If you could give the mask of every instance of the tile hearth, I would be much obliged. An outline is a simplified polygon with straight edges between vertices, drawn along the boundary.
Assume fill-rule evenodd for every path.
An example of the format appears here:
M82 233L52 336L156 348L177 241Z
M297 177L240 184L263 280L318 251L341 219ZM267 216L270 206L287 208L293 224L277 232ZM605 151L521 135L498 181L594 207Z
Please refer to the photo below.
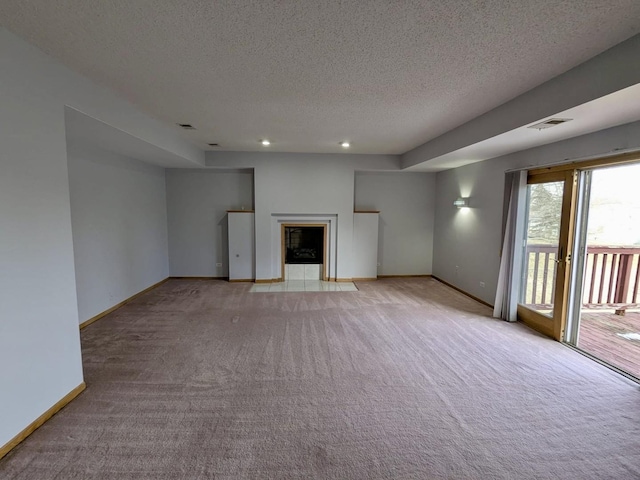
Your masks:
M297 280L301 280L308 281L312 280L316 281L320 281L322 276L322 264L285 264L285 272L284 277L286 281Z
M353 282L329 282L317 280L289 280L289 281L266 284L254 284L249 291L253 293L294 292L319 292L323 291L332 292L354 292L359 290Z

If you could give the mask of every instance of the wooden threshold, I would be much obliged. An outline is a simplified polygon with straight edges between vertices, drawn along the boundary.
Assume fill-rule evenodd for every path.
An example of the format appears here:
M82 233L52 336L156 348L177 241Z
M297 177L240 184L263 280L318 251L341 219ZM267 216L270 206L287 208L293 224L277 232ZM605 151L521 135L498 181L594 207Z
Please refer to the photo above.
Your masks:
M88 326L98 320L120 308L126 304L146 293L161 285L169 280L169 278L175 278L173 277L168 277L164 279L137 293L121 302L89 319L79 324L79 328L82 329Z
M352 278L353 283L354 282L359 282L376 281L377 279L377 277L356 277Z
M476 301L480 303L489 307L494 308L494 306L487 302L451 284L437 277L432 275L431 277L436 280L463 294Z
M519 304L517 307L517 318L530 328L540 333L553 339L560 340L556 338L553 319L551 318L547 319L541 318L541 315Z
M86 388L86 384L83 382L76 387L46 411L8 442L0 448L0 459L7 455L10 451L27 438L31 434L41 426L75 398Z

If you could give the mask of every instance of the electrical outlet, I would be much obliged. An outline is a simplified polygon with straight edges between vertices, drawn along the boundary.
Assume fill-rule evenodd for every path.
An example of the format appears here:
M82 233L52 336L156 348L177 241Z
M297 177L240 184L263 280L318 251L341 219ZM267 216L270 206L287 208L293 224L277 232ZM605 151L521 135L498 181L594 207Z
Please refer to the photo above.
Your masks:
M480 287L483 288L485 288L485 282L481 281L480 283Z
M222 263L216 263L216 267L222 267Z

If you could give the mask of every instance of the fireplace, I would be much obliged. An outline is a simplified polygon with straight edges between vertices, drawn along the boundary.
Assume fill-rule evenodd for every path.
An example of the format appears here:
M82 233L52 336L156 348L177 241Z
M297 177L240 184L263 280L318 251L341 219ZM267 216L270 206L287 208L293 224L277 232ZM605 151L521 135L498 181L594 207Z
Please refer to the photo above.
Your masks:
M284 226L285 264L324 264L325 226L297 226Z
M328 281L335 268L335 263L332 268L336 245L335 223L337 219L337 215L329 215L280 214L272 215L273 219L272 239L274 244L278 245L278 254L276 258L274 248L274 267L278 265L280 271L273 277L282 281L317 281L321 280Z

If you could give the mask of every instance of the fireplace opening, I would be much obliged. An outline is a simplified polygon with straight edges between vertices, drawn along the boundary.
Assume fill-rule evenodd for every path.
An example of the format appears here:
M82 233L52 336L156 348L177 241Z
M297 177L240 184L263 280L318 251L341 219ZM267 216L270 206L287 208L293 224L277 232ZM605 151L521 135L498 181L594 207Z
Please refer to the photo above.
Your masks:
M286 248L285 261L286 264L324 264L324 227L310 226L285 226L285 250Z

